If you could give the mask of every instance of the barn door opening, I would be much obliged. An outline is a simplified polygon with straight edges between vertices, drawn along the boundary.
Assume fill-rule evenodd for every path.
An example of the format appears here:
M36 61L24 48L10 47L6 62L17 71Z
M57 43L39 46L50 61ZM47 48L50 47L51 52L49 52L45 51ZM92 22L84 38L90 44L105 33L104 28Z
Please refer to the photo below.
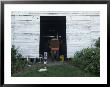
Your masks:
M40 48L39 52L40 51L39 53L42 55L45 53L43 52L47 52L48 54L48 59L53 60L51 59L55 59L55 55L52 55L56 53L57 59L55 60L59 60L59 56L62 55L64 55L66 59L67 54L66 49L66 16L40 16Z

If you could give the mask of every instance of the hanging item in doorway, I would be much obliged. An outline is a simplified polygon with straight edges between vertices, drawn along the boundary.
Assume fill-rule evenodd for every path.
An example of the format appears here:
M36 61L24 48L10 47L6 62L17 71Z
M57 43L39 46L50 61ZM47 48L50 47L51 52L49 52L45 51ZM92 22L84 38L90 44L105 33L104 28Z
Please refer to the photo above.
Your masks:
M51 50L54 51L58 51L59 49L59 40L57 39L52 39L51 42Z
M47 59L47 52L44 52L44 59Z

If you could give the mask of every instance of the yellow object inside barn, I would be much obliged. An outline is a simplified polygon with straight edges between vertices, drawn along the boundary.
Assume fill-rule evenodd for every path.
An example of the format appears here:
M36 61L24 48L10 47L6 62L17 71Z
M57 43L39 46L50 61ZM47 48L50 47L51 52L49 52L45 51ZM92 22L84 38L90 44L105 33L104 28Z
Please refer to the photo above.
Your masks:
M60 59L63 63L64 59L64 55L60 55Z

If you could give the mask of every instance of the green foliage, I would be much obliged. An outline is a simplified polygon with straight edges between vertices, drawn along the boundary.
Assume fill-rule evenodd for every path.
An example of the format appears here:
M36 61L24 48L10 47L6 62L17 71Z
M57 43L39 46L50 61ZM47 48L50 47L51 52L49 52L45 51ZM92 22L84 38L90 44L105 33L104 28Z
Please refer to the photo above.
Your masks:
M99 39L95 42L95 46L100 48L100 38L97 38Z
M72 61L73 64L88 72L90 72L98 76L100 76L100 47L99 49L100 43L97 42L101 42L100 41L96 41L96 43L98 43L96 46L98 47L94 48L86 48L82 50L75 53L74 56L73 60Z
M14 45L12 45L11 52L11 74L15 73L22 70L25 66L26 64L26 60L24 60L22 56L18 51L18 49L16 49Z
M78 76L83 77L92 77L97 75L94 75L88 72L84 72L86 71L80 69L80 68L73 66L69 64L63 64L63 63L60 65L56 65L48 66L47 71L45 72L39 72L38 70L43 67L40 67L43 65L39 64L36 64L31 67L27 67L30 68L25 70L25 71L13 74L14 77L80 77Z

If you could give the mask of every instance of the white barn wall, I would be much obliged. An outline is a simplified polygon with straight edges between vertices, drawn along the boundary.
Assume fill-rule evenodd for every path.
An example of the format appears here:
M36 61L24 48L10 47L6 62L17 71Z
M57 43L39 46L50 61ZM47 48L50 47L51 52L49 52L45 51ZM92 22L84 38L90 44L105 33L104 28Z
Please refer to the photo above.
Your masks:
M26 58L28 57L33 58L39 57L39 46L40 30L40 19L36 17L38 16L28 15L23 14L25 15L23 15L19 14L15 12L15 14L13 11L12 16L12 24L14 28L12 28L12 44L16 46L16 48L18 48L20 53Z
M94 11L90 12L56 12L26 12L14 11L16 12L12 12L12 31L12 44L16 46L24 57L37 58L39 58L39 50L40 32L40 16L66 16L66 29L67 47L67 56L68 58L73 56L75 52L80 50L84 48L91 47L96 39L99 37L100 37L100 17L99 12Z
M67 25L66 23L67 27L66 29L67 33L66 31L67 37L67 57L73 57L73 54L77 51L81 50L81 49L93 46L93 45L96 40L100 35L99 36L100 30L100 18L99 13L94 12L94 14L90 15L92 14L86 14L86 11L85 13L79 14L76 15L76 14L69 16L66 17L67 23L66 21Z

